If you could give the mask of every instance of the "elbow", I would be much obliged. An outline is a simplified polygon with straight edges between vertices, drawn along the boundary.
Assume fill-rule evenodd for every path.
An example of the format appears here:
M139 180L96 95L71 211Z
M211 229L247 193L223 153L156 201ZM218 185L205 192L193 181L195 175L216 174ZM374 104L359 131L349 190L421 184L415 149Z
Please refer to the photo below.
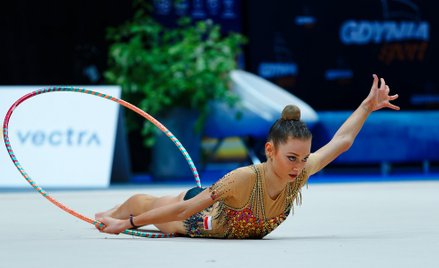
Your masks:
M189 209L186 209L182 207L182 209L181 207L176 215L176 221L181 221L185 220L191 216L190 211L187 210Z
M349 150L353 144L354 142L354 140L346 137L347 138L344 138L340 140L340 144L339 147L341 152L345 152Z
M183 221L190 217L190 215L188 215L185 213L181 213L177 215L175 221Z

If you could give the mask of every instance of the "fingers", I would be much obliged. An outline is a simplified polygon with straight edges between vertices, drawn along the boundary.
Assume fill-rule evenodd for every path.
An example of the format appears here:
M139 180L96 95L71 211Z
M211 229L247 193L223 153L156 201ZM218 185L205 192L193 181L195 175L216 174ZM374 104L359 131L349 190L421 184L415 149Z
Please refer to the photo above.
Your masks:
M379 80L377 75L375 74L373 74L373 82L372 87L374 88L378 88L378 82Z
M396 95L389 96L389 100L392 101L398 98L400 96L398 94L394 94Z
M389 95L390 91L390 87L387 85L386 84L384 78L379 79L381 80L380 90L383 90L386 95ZM391 98L393 97L390 97L390 100L392 100ZM398 94L394 95L394 96L398 96L396 95Z
M400 110L400 107L392 104L391 103L387 103L386 107L387 107L394 110Z
M389 102L390 101L392 101L398 98L399 96L398 94L394 94L396 95L389 96L389 100L386 106L391 109L396 110L400 110L400 107L393 104Z
M381 77L380 82L381 80L380 87L381 90L386 89L387 86L383 77L382 79Z
M117 231L117 226L115 226L115 222L110 219L112 218L100 218L102 219L97 219L97 224L96 222L95 226L101 233L105 233L118 235L120 232L121 231Z
M104 223L104 219L97 219L97 224L96 222L95 226L100 232L104 232L104 230L107 226L108 225Z
M380 78L375 74L373 74L373 81L371 94L375 94L372 96L375 96L376 100L379 104L378 103L378 107L386 107L395 110L400 110L400 107L389 102L395 100L400 96L398 94L390 95L389 96L390 91L390 87L385 82L384 78Z

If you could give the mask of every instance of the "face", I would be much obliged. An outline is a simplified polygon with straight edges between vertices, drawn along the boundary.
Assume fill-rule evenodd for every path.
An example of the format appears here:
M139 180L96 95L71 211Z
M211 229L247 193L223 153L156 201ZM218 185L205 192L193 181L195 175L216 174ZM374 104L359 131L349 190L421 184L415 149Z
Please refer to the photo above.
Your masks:
M295 179L302 171L310 154L311 146L311 139L304 140L300 139L289 138L285 144L279 144L276 149L271 142L267 142L266 147L266 152L270 162L273 168L274 173L280 178L285 179L289 181L294 181Z

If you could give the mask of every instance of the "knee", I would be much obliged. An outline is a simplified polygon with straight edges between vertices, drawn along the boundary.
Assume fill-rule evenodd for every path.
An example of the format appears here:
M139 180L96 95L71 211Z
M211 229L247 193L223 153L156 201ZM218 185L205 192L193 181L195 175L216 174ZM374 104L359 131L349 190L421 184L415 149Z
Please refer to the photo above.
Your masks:
M128 198L127 203L130 204L134 202L137 202L140 198L141 200L141 194L135 194Z
M141 208L147 204L151 202L149 201L152 200L152 197L148 195L144 194L135 194L129 198L128 203L131 211L132 210L136 210L139 208Z

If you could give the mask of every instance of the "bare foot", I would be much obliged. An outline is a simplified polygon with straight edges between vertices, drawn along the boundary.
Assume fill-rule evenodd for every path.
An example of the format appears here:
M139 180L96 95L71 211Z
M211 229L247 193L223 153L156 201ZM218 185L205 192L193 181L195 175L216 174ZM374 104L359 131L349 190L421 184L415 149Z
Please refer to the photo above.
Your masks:
M118 209L120 205L116 205L115 207L107 211L101 212L96 213L95 215L95 219L98 219L109 216L111 217L112 213Z

